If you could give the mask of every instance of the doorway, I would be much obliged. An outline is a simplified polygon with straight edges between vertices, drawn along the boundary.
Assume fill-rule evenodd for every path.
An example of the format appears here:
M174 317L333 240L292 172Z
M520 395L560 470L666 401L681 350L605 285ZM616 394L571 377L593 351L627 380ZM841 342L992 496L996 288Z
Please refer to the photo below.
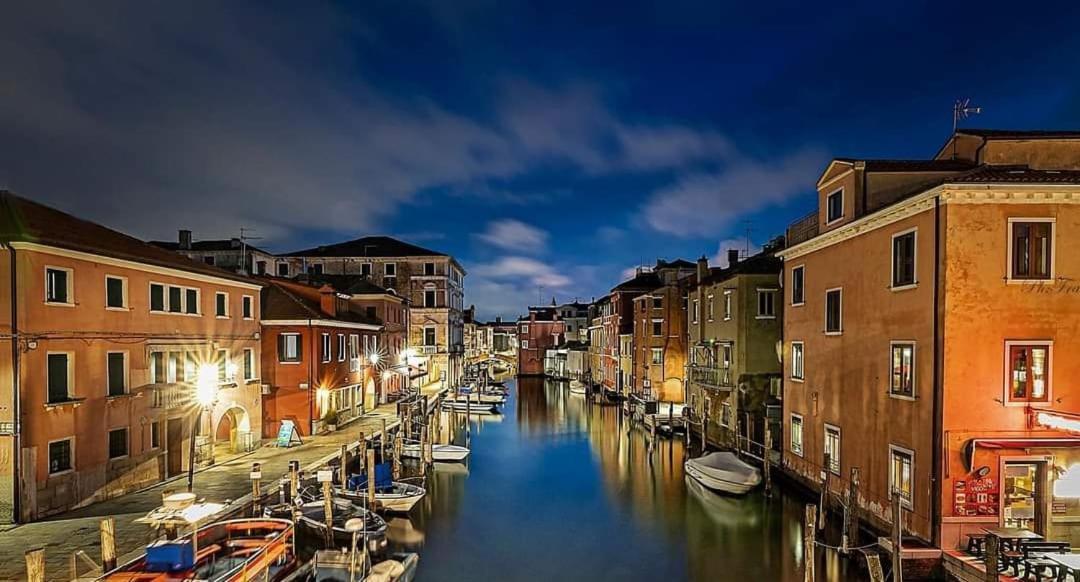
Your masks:
M1031 530L1041 535L1046 535L1046 517L1047 469L1045 461L1005 461L1004 468L1002 506L1002 517L1004 526Z
M183 444L184 440L183 419L168 419L166 423L166 468L168 478L183 473Z

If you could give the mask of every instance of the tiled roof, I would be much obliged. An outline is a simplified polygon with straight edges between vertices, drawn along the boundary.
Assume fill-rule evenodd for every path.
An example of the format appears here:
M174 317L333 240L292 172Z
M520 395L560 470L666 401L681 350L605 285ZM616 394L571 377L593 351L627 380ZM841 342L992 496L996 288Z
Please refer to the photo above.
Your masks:
M448 256L443 253L437 252L386 236L367 236L344 242L316 247L284 254L281 256L300 257L396 257L419 256Z
M959 134L973 135L991 139L1080 139L1080 130L1021 130L999 129L960 128L955 131Z
M658 260L656 266L657 269L667 268L684 269L692 269L696 268L696 264L692 262L682 259L675 259L677 260L670 261Z
M1066 184L1080 184L1080 170L1037 170L1028 168L1024 166L982 166L970 172L947 179L947 183L1043 183Z
M782 269L782 261L771 252L760 252L737 262L735 265L724 268L713 268L701 283L708 284L724 281L741 274L772 274L779 273Z
M877 159L873 160L864 160L867 171L874 172L936 172L959 171L971 169L975 164L966 160L898 160Z
M240 276L225 270L199 262L90 221L82 219L7 191L0 189L0 241L7 242L11 241L30 242L71 250L180 270L253 284L260 284L255 280Z
M616 291L638 290L647 291L655 288L660 285L660 278L655 272L644 272L638 274L634 277L617 285L613 288L613 292Z
M368 318L364 314L351 311L341 312L332 317L322 311L319 300L320 289L294 282L285 282L266 277L266 285L261 292L261 315L263 320L290 320L313 319L331 320L374 325L382 325L381 321L374 318Z

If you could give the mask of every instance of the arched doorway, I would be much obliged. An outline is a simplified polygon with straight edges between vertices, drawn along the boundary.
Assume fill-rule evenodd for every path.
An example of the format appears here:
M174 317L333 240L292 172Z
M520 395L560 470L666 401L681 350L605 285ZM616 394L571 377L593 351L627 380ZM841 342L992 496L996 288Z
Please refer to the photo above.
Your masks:
M245 452L253 448L255 440L251 432L250 418L246 410L238 404L230 407L222 413L215 428L215 456L219 453L234 453Z
M376 384L373 378L369 377L366 382L364 392L364 410L373 410L378 404L376 389Z

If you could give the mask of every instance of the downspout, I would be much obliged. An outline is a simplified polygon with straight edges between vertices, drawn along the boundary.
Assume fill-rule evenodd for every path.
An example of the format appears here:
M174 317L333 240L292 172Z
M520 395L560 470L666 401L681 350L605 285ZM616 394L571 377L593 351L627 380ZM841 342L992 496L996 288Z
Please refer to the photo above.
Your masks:
M313 372L312 367L315 356L314 337L314 331L312 325L312 320L309 318L307 325L309 338L308 366L308 379L307 384L308 388L309 414L309 436L314 436L314 401L317 396L317 390L313 384Z
M12 436L13 440L13 513L12 520L15 524L21 522L21 411L21 389L20 382L21 376L20 361L21 353L19 345L18 320L18 296L16 250L9 243L10 265L11 331L13 426Z
M933 412L931 494L931 542L934 547L940 546L942 480L943 470L942 464L943 428L943 397L941 335L941 318L944 311L941 304L940 279L941 251L941 219L940 196L935 196L934 217L935 225L934 248L933 329L933 371L934 377L933 400Z

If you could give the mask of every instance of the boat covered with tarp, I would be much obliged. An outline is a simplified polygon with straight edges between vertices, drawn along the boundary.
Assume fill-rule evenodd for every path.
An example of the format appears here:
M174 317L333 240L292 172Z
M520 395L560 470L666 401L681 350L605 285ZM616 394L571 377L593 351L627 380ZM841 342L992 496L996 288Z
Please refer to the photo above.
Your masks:
M761 482L761 474L757 468L739 459L733 452L714 452L700 457L687 460L684 465L686 474L708 488L712 490L735 494L744 494Z

